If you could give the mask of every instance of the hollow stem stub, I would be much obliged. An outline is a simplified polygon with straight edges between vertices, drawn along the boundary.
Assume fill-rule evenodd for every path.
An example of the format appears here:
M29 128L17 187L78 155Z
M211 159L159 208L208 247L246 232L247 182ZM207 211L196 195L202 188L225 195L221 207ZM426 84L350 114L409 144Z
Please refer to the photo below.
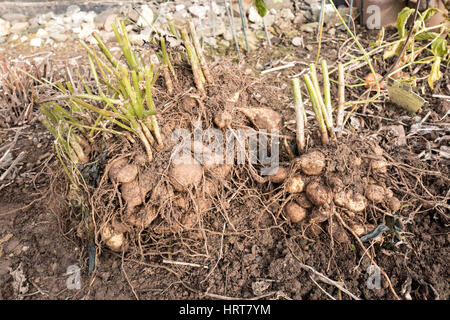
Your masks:
M305 112L301 94L300 86L300 82L298 78L292 78L292 89L294 101L294 106L296 114L296 139L298 150L299 152L303 152L305 148L305 137L304 132L305 120L304 116Z

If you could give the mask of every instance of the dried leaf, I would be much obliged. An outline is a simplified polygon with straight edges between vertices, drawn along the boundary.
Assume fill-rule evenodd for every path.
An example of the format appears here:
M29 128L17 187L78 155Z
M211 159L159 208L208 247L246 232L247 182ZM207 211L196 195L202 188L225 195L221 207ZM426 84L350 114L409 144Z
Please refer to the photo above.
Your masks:
M440 79L442 75L440 68L441 58L438 56L437 55L433 63L430 74L428 78L428 83L432 90L433 88L434 90L434 83Z

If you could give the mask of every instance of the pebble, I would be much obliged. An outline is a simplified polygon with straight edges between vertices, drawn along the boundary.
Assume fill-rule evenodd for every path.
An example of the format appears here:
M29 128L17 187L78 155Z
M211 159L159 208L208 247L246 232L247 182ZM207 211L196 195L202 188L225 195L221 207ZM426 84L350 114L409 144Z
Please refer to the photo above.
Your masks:
M13 23L12 26L9 31L11 33L21 33L25 31L26 31L29 26L29 23L27 22L16 22L18 23Z
M80 10L81 10L79 6L75 5L73 5L69 6L66 10L66 15L70 15L80 12Z
M304 32L312 33L316 31L318 27L318 23L316 22L311 22L313 23L303 24L300 28L300 30Z
M188 11L195 16L201 19L204 19L206 16L206 12L210 9L204 6L197 5L193 5L188 8Z
M137 21L137 25L144 27L146 26L149 27L148 23L149 24L153 23L154 17L152 9L147 5L142 5L138 10L140 11L140 15Z
M10 22L6 20L0 18L0 37L2 37L8 35L10 32Z
M64 34L56 33L52 33L50 34L50 38L51 38L56 41L61 42L65 42L68 38L68 36Z
M248 19L250 22L257 23L262 23L262 18L258 13L256 9L252 6L253 7L250 7L248 15Z
M297 47L302 45L303 41L304 40L300 37L294 37L292 40L292 44Z
M33 38L30 42L30 46L35 47L40 47L42 44L42 39L40 38Z

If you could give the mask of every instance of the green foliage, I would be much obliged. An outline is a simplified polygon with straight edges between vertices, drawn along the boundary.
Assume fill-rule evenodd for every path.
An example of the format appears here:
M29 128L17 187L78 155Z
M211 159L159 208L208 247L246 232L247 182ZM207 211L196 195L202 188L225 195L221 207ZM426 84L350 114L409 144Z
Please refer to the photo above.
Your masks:
M258 14L262 17L264 17L267 13L267 7L264 1L265 0L254 0L254 4L257 10Z

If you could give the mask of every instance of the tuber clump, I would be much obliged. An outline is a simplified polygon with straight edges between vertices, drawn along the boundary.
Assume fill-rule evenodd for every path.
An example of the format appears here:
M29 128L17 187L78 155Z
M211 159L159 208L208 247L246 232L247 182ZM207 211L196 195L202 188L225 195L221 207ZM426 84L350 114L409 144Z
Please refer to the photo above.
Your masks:
M326 162L324 154L318 151L313 151L308 153L301 156L299 160L300 160L301 171L302 170L304 174L309 175L317 175L321 174L326 164Z
M321 206L329 202L330 200L330 193L327 187L323 186L320 182L316 181L313 181L307 185L306 190L306 194L308 198L313 204L317 206Z
M170 175L171 181L176 191L182 191L186 190L191 186L200 184L203 176L203 170L201 165L195 160L193 160L192 163L181 163L172 165L170 171Z
M244 114L258 129L266 130L270 131L277 130L281 129L282 123L282 119L280 114L272 109L259 107L261 108L238 108L238 110Z
M305 183L303 177L298 175L298 176L291 177L286 180L285 185L285 190L290 193L300 193L303 191Z
M371 184L370 184L366 187L365 194L366 198L371 201L375 203L379 203L383 201L385 197L385 189L382 187L377 185Z
M306 218L306 209L303 208L296 203L291 201L292 202L287 203L284 209L285 209L286 214L290 221L294 223L299 223Z

